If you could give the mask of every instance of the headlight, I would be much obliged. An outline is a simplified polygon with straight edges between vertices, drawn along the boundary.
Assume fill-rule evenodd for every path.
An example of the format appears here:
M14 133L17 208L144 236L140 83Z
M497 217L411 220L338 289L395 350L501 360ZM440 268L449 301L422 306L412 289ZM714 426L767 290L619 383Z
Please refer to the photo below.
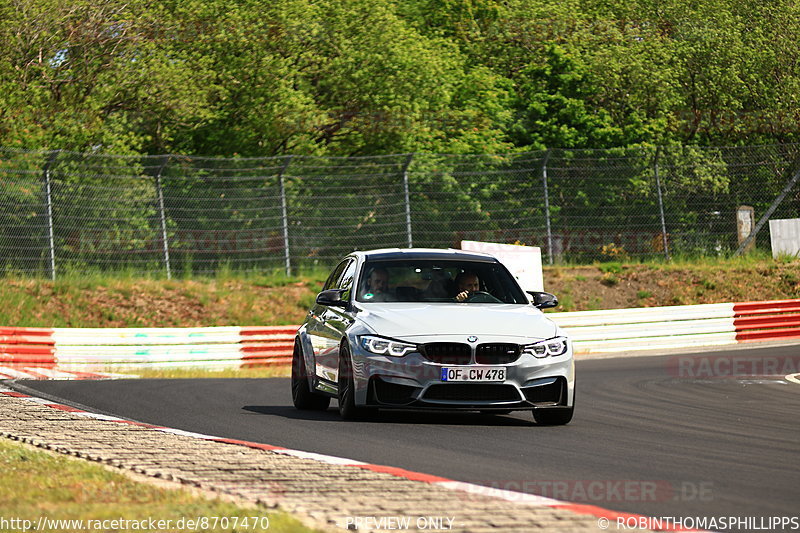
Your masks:
M360 339L361 345L366 351L379 355L387 355L396 357L400 357L417 350L417 345L406 343L384 338L375 336L362 336Z
M558 356L566 353L568 346L568 340L564 337L556 337L554 338L527 345L523 349L523 353L530 354L537 358L542 358L550 356Z

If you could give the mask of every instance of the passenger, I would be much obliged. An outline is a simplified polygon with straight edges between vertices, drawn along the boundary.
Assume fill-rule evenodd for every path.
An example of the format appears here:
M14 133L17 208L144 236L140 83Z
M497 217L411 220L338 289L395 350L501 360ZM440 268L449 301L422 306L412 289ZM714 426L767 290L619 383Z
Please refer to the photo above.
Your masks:
M475 292L480 290L480 281L478 276L474 272L466 271L458 274L455 279L456 287L456 291L455 300L458 302L463 302L471 296Z
M389 275L387 270L383 268L374 268L369 274L366 279L363 291L363 300L370 302L381 302L396 301L395 297L389 293Z

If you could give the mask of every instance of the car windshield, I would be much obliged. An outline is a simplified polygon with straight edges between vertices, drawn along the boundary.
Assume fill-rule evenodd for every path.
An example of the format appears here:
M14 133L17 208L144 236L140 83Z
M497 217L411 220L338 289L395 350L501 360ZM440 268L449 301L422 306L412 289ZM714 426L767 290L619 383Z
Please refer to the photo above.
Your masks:
M364 303L379 302L488 303L529 304L528 300L506 268L498 263L450 260L383 260L381 261L367 261L364 265L357 294L357 300Z

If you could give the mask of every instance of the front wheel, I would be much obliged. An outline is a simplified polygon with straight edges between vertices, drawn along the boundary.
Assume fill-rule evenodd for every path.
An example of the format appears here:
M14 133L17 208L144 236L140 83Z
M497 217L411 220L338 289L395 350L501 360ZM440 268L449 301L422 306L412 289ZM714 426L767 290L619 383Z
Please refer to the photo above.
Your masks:
M292 362L292 367L291 384L293 404L297 409L306 410L325 410L329 407L330 401L330 397L325 396L313 393L309 388L308 377L301 347L298 340L296 340L294 346Z

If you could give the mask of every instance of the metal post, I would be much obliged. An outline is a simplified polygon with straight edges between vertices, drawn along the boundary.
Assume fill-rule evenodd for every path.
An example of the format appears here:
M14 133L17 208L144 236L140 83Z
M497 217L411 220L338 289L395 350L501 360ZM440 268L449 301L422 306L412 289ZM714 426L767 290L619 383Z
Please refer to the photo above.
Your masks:
M282 215L283 237L285 261L285 272L287 277L291 276L291 264L289 242L288 216L287 203L284 180L284 174L287 170L291 162L293 155L288 155L279 171L279 182L281 201Z
M542 177L544 194L545 210L545 217L547 238L548 262L551 266L554 262L553 253L553 247L551 225L549 199L548 181L547 172L547 163L551 153L551 149L547 149L542 164Z
M658 163L661 147L656 147L656 152L654 160L654 171L657 187L658 199L662 233L662 241L666 260L669 261L670 257L668 246L668 241L666 229L665 217L661 185L659 173L659 167Z
M49 250L49 267L51 280L55 281L56 277L55 252L54 233L52 196L51 185L50 169L61 151L59 150L51 151L47 162L44 168L44 189L46 201Z
M168 280L171 279L171 270L166 222L165 209L161 177L171 157L167 155L163 159L161 164L158 169L156 176L156 183L159 206L159 210L161 225L162 241L163 255Z
M751 233L739 246L734 255L738 256L742 254L756 237L759 232L785 198L794 187L800 179L800 171L799 169L787 183L782 191L779 195L760 219Z
M412 229L409 186L408 171L414 157L413 153L408 155L403 167L403 176L404 194L405 204L406 220L407 240L408 248L413 248Z

